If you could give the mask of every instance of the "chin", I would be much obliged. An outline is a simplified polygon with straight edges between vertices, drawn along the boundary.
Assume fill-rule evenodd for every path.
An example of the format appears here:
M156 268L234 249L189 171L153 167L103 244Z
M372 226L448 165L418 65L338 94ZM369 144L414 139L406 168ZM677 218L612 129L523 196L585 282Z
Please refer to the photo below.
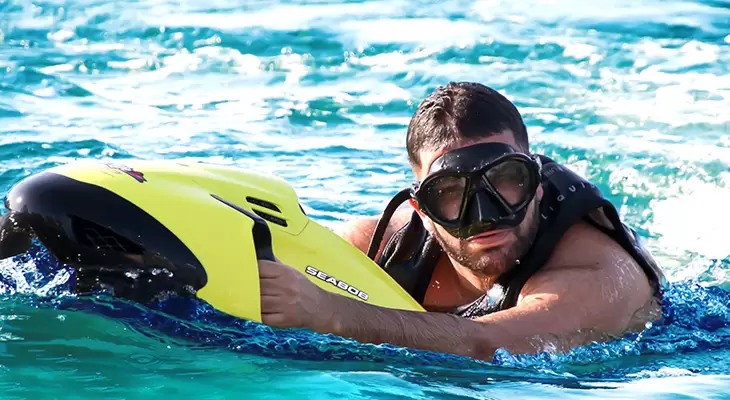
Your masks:
M491 248L487 250L473 251L469 251L467 264L468 264L474 267L469 269L472 269L489 275L500 274L510 269L514 261L510 259L505 251L499 248Z
M510 270L511 270L512 266L506 263L502 262L495 262L495 260L491 260L487 263L484 263L484 261L479 262L473 267L469 267L472 271L481 275L484 277L490 277L494 278L505 273Z

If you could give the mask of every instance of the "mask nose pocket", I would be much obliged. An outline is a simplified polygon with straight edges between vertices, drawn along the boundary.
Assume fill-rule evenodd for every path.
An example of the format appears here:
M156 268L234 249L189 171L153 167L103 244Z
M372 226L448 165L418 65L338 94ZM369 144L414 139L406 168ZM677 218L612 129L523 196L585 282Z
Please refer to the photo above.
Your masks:
M486 223L493 222L501 216L500 210L496 206L492 200L490 195L484 190L478 190L469 200L469 204L467 205L466 220L467 221L472 224L477 223Z

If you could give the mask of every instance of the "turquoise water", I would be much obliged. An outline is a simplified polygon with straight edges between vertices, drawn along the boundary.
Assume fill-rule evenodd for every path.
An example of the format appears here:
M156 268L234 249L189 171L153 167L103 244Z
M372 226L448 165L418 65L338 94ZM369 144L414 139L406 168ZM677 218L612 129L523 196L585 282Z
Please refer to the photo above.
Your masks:
M20 179L48 167L83 158L109 159L156 158L199 160L275 173L293 184L310 216L331 228L354 216L376 214L396 191L412 181L405 154L405 128L419 101L436 86L452 80L476 80L497 88L513 100L523 113L534 149L567 164L596 183L644 237L674 283L665 318L642 333L615 342L584 347L565 355L516 356L501 352L492 364L387 346L372 346L298 330L284 331L225 317L201 304L177 301L148 309L106 298L76 299L62 295L67 275L42 252L0 263L0 392L3 398L155 398L172 395L202 398L473 398L722 398L730 395L730 297L719 288L730 287L730 244L725 233L730 222L730 6L727 1L567 1L511 2L497 0L428 2L418 1L262 1L233 3L218 1L0 1L0 190L3 194Z

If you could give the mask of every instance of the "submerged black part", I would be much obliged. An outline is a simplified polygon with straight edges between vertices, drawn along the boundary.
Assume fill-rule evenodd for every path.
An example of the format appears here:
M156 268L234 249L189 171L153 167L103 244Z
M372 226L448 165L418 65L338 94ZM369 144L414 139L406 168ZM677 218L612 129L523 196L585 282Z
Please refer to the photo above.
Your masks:
M9 255L22 248L24 243L19 232L26 232L26 237L37 236L41 243L61 262L75 268L75 289L79 294L105 289L113 295L144 303L170 293L186 296L192 295L207 283L207 275L202 265L192 252L179 238L152 216L133 203L106 189L50 172L43 172L26 179L14 187L7 196L6 205L9 211L6 221L11 219L19 225L7 230L9 222L4 222L2 228L8 235L0 237L0 250Z

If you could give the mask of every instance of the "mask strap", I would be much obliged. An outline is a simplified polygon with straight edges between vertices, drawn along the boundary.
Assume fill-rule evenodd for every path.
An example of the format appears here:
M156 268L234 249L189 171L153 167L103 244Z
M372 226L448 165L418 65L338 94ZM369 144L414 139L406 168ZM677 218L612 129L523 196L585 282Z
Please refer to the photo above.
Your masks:
M410 198L410 188L406 188L397 193L390 201L383 212L372 235L370 244L367 253L368 257L374 261L381 244L384 233L392 216L401 204Z

